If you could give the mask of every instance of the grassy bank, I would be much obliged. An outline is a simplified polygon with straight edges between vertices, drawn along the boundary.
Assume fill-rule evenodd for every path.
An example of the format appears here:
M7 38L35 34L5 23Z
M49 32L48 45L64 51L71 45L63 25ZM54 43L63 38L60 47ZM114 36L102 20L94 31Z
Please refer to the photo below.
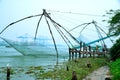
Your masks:
M73 60L63 63L63 65L59 66L54 66L56 67L52 70L51 71L45 72L44 73L39 75L40 77L41 78L46 79L46 78L54 80L71 80L73 70L74 71L75 71L77 75L78 80L81 80L91 72L102 66L106 65L106 62L104 58L93 58L95 59L91 58L83 58L81 59ZM89 61L91 65L91 68L89 68L88 69L87 64ZM67 68L68 66L68 70Z
M27 79L25 78L26 76L29 80L33 80L33 77L36 80L45 80L43 79L48 80L71 80L73 70L74 71L75 71L77 75L78 80L81 80L90 73L100 67L106 65L106 62L104 58L80 58L82 59L70 60L72 61L67 61L60 65L55 65L53 68L53 65L45 66L46 67L40 66L34 66L18 67L11 67L11 79L15 80L18 79ZM6 67L2 67L0 68L1 76L3 75L7 75L6 74ZM87 64L89 61L91 65L91 68L89 68L88 69ZM4 76L5 79L6 76ZM3 78L2 76L1 78ZM20 76L21 75L23 76Z

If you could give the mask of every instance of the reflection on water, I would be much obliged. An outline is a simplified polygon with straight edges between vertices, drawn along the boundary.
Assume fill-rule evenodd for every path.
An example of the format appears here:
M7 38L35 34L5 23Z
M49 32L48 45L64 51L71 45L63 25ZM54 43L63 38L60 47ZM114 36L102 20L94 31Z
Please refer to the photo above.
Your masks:
M0 46L0 80L6 80L6 67L9 62L10 65L12 70L16 72L12 75L11 76L11 80L36 80L37 76L35 76L35 70L34 73L28 74L25 73L28 72L31 67L42 66L46 71L53 68L54 66L55 65L56 65L57 58L55 54L56 53L51 53L54 51L50 51L50 48L49 51L50 54L45 53L34 55L30 55L24 56L20 53L15 50L15 49L6 47L4 46ZM62 55L59 55L58 62L59 66L62 62L67 61L68 57L67 53L65 52L61 52L63 53L59 53ZM38 48L39 50L40 48L37 47L37 48L33 47L36 49ZM52 80L50 79L44 79L47 80ZM45 50L47 51L46 48ZM31 48L30 46L29 48ZM52 48L51 50L53 50Z
M1 62L0 66L4 66L3 67L7 65L8 63L13 66L35 66L44 65L42 66L46 65L55 64L56 62L56 58L52 56L50 57L51 56L47 57L43 57L29 56L12 56L14 57L10 56L11 57L6 56L8 57L0 57L0 64Z
M15 50L16 49L11 48L7 48L3 46L1 47L0 48L0 65L1 67L5 67L8 63L13 66L42 66L51 65L55 65L56 63L56 59L57 61L56 56L57 55L47 55L49 54L45 55L39 55L41 54L32 56L28 55L30 56L24 56ZM66 58L67 60L67 54L62 55L64 56L59 56L59 57L58 61L61 62L63 62Z

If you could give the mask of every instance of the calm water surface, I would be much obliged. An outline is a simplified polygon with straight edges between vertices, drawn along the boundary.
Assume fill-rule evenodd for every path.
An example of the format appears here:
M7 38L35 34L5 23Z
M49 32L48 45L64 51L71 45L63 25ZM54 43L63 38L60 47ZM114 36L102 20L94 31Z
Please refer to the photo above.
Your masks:
M11 80L37 80L35 76L33 75L35 74L27 75L29 74L25 74L29 67L33 67L38 66L46 67L46 69L50 69L48 68L52 67L52 69L55 64L56 66L57 60L55 53L52 53L53 51L50 52L50 49L49 52L51 54L47 54L43 53L46 55L40 54L34 55L30 55L24 56L20 53L15 50L16 49L11 48L7 48L4 46L0 46L0 80L6 80L6 68L7 64L10 64L11 69L15 70L16 72L16 74L12 75L11 76ZM58 64L63 64L61 63L68 60L68 53L65 52L63 53L64 52L60 53L64 55L60 56L59 56L58 60ZM21 70L23 69L23 71L22 72L18 72ZM49 79L44 79L47 80L51 80Z

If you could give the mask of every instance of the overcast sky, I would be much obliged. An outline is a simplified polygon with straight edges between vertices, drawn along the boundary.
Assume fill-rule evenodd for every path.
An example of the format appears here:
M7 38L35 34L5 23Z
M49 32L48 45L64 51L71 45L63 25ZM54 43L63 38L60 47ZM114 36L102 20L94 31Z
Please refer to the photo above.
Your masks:
M114 9L112 10L120 9L120 0L0 0L0 31L4 28L10 23L25 17L28 16L42 13L42 9L46 9L47 11L51 13L51 17L56 21L61 24L65 26L66 26L67 30L68 28L70 29L75 26L79 24L81 24L85 22L90 22L93 20L94 20L101 23L101 24L103 23L99 22L103 19L107 19L96 15L101 15L101 16L105 14L107 10ZM30 35L34 36L35 29L38 21L39 20L39 16L38 18L34 18L21 22L9 27L6 31L1 34L1 36L8 38L16 37L16 35L18 36L23 35L26 33L30 34ZM95 15L97 16L81 15L83 14L76 16L78 15L72 15L60 13L55 12L53 11L68 12L76 13L91 14ZM41 27L42 31L41 32L43 33L39 33L39 35L43 35L48 34L49 30L48 32L44 32L47 31L45 27ZM44 20L41 24L41 26L48 26L43 23L45 23ZM107 24L102 24L104 25L106 25ZM58 37L57 39L59 39ZM65 20L67 21L64 21ZM56 32L55 33L56 35Z

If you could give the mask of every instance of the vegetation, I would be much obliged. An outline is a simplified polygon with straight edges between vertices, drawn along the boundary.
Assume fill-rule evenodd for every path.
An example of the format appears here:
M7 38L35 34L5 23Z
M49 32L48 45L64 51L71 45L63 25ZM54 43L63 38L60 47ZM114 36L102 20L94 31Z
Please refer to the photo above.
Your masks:
M109 25L109 34L112 34L113 36L113 34L117 36L120 35L120 9L116 10L109 10L107 13L108 16L109 14L110 18L108 21Z
M95 59L91 58L82 58L84 59L79 59L71 61L64 63L64 65L57 67L56 67L51 71L46 72L40 75L40 76L44 78L48 78L54 80L52 79L59 80L71 80L72 76L72 72L75 71L77 75L78 80L81 80L91 72L102 66L106 64L106 62L104 58L93 58ZM91 64L91 68L89 68L87 67L87 63L89 60Z
M63 64L59 65L55 65L54 67L51 65L43 67L41 66L36 66L20 67L12 67L11 70L11 76L14 77L17 75L24 74L24 75L28 75L32 77L36 80L45 80L43 79L47 80L45 79L56 80L71 80L72 76L72 72L75 71L77 76L78 80L82 80L84 78L90 73L100 67L106 65L106 61L105 58L80 58L82 59L78 59L65 62ZM6 74L6 67L2 67L4 68L0 68L0 72ZM89 61L91 65L91 68L89 68L88 69L87 64Z
M117 60L115 59L120 58L120 38L119 38L114 45L110 48L110 53L112 61L113 60Z
M116 43L110 48L110 51L111 59L115 61L113 62L111 62L109 66L110 66L110 71L113 77L113 79L111 80L119 80L120 78L120 37L117 41L116 39ZM107 13L108 16L109 14L110 18L108 21L109 25L109 35L113 35L118 36L120 35L120 9L116 10L109 10Z
M112 80L119 80L120 78L120 58L115 61L110 63L110 71L113 77L112 76Z
M107 16L110 16L109 20L107 20L108 23L109 23L109 32L108 35L115 35L115 36L119 36L120 35L120 9L117 10L110 10L106 13L107 14ZM116 41L116 43L111 47L111 49L110 49L110 55L111 55L111 58L112 60L115 60L120 57L120 49L119 49L120 48L120 38ZM105 20L106 21L106 20Z

